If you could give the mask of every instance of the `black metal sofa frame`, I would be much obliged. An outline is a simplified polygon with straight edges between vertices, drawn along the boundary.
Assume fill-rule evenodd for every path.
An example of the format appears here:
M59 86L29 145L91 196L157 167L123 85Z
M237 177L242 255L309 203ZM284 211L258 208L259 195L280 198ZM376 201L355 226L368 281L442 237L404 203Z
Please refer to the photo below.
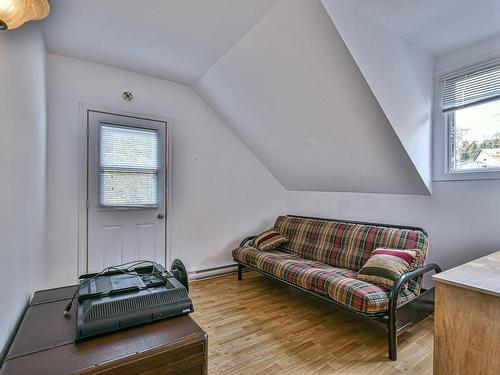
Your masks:
M238 280L242 280L242 271L246 268L254 270L279 281L345 309L359 316L371 319L377 322L387 331L388 339L388 356L393 361L397 360L397 337L411 327L421 321L434 312L434 287L427 289L422 289L420 294L415 298L397 307L397 298L402 285L409 280L418 278L426 273L434 271L436 274L442 271L441 267L434 263L430 263L402 275L394 284L390 292L388 310L381 313L370 314L353 311L348 307L331 299L277 277L271 274L249 265L235 260L238 265ZM375 223L356 221L320 218L290 215L295 217L334 221L346 223L370 225L415 230L420 231L427 236L428 234L423 228L416 227ZM245 246L249 241L253 240L256 236L249 236L241 241L240 247Z

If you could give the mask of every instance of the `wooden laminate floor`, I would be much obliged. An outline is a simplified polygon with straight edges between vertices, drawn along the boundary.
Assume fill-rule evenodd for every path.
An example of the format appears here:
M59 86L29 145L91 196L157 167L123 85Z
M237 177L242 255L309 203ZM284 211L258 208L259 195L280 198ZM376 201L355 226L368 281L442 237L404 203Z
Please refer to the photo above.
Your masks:
M238 281L235 274L190 283L190 292L195 308L193 318L209 335L209 374L364 374L432 374L433 322L431 316L399 337L399 361L393 362L387 359L387 340L385 332L373 323L349 313L326 302L308 295L284 284L254 272L245 272L242 281Z

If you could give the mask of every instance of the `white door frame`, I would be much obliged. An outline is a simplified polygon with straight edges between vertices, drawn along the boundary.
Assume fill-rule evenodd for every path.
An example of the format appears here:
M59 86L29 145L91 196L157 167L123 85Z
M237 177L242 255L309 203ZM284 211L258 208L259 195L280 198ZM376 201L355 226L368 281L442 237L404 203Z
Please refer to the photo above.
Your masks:
M89 112L97 112L114 115L154 121L162 122L166 125L165 158L165 166L166 170L165 177L165 207L166 211L165 216L165 267L169 267L171 262L170 239L170 234L172 207L171 168L171 137L173 122L173 118L163 118L156 116L142 114L132 113L80 103L80 120L79 151L78 190L78 249L77 264L78 276L87 273L88 257L88 155L88 147L89 143L88 134L88 126Z

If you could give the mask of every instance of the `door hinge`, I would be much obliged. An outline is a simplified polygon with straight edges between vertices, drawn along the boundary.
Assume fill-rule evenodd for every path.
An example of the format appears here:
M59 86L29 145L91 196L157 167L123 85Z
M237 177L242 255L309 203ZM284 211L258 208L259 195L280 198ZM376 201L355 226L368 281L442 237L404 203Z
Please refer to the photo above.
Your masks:
M89 208L89 199L86 199L86 207L88 211Z
M86 131L86 136L89 137L90 135L90 126L91 125L87 124Z

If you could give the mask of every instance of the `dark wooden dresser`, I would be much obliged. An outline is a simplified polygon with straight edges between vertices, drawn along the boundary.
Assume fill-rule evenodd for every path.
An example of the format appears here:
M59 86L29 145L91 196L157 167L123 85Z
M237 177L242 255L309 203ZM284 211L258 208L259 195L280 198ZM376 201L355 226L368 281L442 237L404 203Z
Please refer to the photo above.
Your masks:
M1 368L0 375L57 374L118 374L122 375L135 374L207 374L207 335L188 315L169 319L125 330L75 343L75 320L77 303L73 304L70 318L64 318L62 313L77 286L71 286L36 292L29 305Z

